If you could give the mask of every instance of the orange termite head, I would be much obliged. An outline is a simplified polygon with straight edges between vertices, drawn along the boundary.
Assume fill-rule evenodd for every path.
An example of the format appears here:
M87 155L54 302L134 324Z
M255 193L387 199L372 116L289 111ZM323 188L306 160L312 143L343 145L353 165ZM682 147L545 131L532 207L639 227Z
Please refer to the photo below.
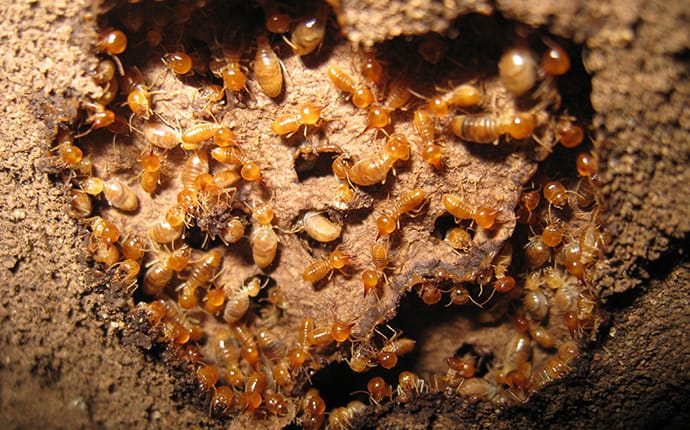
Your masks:
M355 258L355 257L344 252L336 248L329 256L329 264L335 269L341 269L351 261Z
M318 105L314 103L305 103L300 106L300 110L299 115L302 123L308 125L316 125L321 118L321 112L328 106L328 102L324 105Z

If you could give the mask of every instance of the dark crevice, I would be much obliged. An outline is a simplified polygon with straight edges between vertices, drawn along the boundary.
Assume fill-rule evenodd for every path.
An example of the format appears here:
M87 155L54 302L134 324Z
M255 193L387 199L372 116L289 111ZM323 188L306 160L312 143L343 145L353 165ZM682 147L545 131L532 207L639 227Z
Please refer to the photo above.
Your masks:
M661 255L658 259L654 260L638 259L636 263L633 267L631 277L638 279L647 279L642 286L636 288L632 288L620 293L616 294L609 298L606 304L606 308L611 311L623 310L629 308L636 300L647 292L649 283L653 281L664 280L673 272L675 268L684 263L690 261L690 234L686 234L686 236L680 239L672 240L665 251Z

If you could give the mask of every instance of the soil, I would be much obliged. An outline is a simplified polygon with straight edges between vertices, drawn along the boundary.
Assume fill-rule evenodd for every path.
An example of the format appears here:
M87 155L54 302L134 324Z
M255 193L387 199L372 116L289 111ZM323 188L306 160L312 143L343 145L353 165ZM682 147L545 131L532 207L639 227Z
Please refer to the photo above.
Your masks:
M679 428L690 419L686 406L690 387L688 325L690 267L688 253L690 181L688 131L690 124L688 65L690 60L687 1L671 3L625 2L603 5L596 1L568 2L523 2L507 0L495 3L494 9L505 17L532 26L543 26L551 33L585 46L583 61L591 76L595 150L599 157L606 227L612 237L607 258L597 265L597 286L604 292L607 316L595 340L567 378L547 387L522 406L505 410L435 394L407 405L388 404L359 419L362 426L387 428L518 427ZM210 418L199 402L188 402L183 373L161 367L155 351L142 355L138 341L126 335L126 303L115 303L108 290L84 268L86 230L68 216L65 187L50 180L42 165L59 123L75 118L78 97L98 91L86 73L97 62L90 52L98 9L87 1L63 2L16 1L2 8L2 80L0 84L4 114L0 120L0 183L6 191L0 197L0 268L0 428L117 428L226 427L228 423ZM373 7L374 2L342 2L339 19L352 39L366 44L401 34L419 34L429 30L442 30L448 21L466 10L487 11L484 2L459 2L454 8L434 2L394 2L384 12Z

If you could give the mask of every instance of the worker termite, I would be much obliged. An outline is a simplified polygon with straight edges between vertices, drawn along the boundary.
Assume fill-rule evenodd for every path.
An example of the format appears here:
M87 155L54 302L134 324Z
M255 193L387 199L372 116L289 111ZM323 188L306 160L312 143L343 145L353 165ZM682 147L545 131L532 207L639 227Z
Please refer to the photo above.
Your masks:
M325 412L326 406L325 402L321 396L318 389L314 388L310 388L307 392L302 400L301 408L304 413L303 422L302 424L305 429L319 429L325 419Z
M151 106L151 98L152 92L142 83L135 86L128 94L126 103L132 112L132 117L136 115L148 120L153 113ZM131 124L131 117L130 122Z
M146 121L143 126L143 132L146 142L162 149L167 150L175 148L181 140L180 132L161 122L153 121Z
M598 162L597 157L589 153L581 153L577 155L576 164L576 168L580 176L587 177L591 177L595 175L597 171L598 166Z
M517 386L524 388L529 381L530 367L530 360L532 352L531 340L525 333L519 332L512 336L505 347L502 365L499 369L497 375L497 381L504 383L511 387Z
M165 219L161 219L149 227L148 234L150 239L157 243L162 244L170 243L172 242L181 236L184 229L184 224L172 225Z
M222 249L217 248L209 251L195 264L186 281L180 286L178 286L178 290L187 287L194 289L208 283L218 272L221 268L224 257Z
M335 269L341 271L349 262L353 257L340 250L336 249L330 253L328 259L323 259L317 260L310 264L303 272L302 276L305 281L314 283L319 281L332 274Z
M389 243L387 240L380 242L375 242L371 247L372 264L377 271L383 274L385 269L389 266Z
M107 267L111 267L117 263L120 257L120 253L117 247L108 245L105 241L97 240L92 236L86 249L91 255L94 261L101 263Z
M532 321L540 322L546 317L549 312L549 301L546 295L540 290L533 291L528 291L523 298L523 303L526 312Z
M519 200L518 217L518 222L525 224L537 224L537 219L536 215L534 212L539 205L540 201L540 195L539 190L532 190L530 191L523 191L520 196Z
M428 305L433 305L437 303L441 300L442 296L442 291L438 287L437 282L433 281L427 281L423 282L417 286L417 293L424 303Z
M141 175L141 186L144 191L150 194L154 193L159 182L160 178L161 161L159 156L152 151L148 154L142 155L141 163L143 171Z
M555 380L563 378L568 373L569 369L567 362L558 356L548 358L544 363L543 367L540 371L532 375L531 381L532 387L537 388L538 389Z
M469 402L477 402L481 400L494 402L500 394L497 386L483 378L473 377L474 378L465 379L457 389L457 393L463 397L467 397Z
M79 138L88 135L91 131L108 127L114 123L116 118L116 114L112 110L106 109L106 107L100 103L94 102L86 102L82 101L82 104L88 114L85 123L90 125L88 129L74 136L75 138Z
M70 215L76 218L84 218L88 217L91 213L93 209L93 205L91 199L87 193L82 190L76 189L71 189L69 193L70 205Z
M199 97L205 102L205 105L199 110L203 111L208 112L212 114L216 114L220 109L222 105L222 101L225 95L223 87L219 85L213 84L207 84L199 87L198 92Z
M267 268L274 260L276 255L279 239L272 226L268 225L260 225L253 230L250 237L250 241L252 245L252 253L255 264L260 268Z
M204 310L210 314L215 315L219 313L225 303L225 292L223 287L213 287L207 289L203 298Z
M362 373L366 371L371 367L375 367L376 365L374 359L376 355L377 351L375 351L372 345L368 343L362 343L355 348L354 344L352 344L352 352L348 364L351 370L358 373Z
M498 279L492 285L494 290L499 293L506 293L510 291L514 288L516 284L515 279L511 276L505 276Z
M491 229L494 225L499 211L495 209L484 206L482 206L475 208L465 203L461 197L451 194L444 194L442 197L442 202L446 210L458 220L472 219L480 228L487 229Z
M579 296L579 292L573 282L568 282L566 279L563 284L559 287L554 296L554 303L558 309L566 312L571 311L576 311L578 306Z
M454 285L450 292L450 302L445 306L456 305L462 305L466 304L470 301L474 301L471 297L469 292L465 286L461 285Z
M469 353L462 356L453 356L446 359L449 370L447 373L446 378L449 382L456 382L458 378L466 379L474 377L476 372L476 358L473 354Z
M191 71L193 63L192 62L192 58L184 52L172 52L164 55L161 59L163 63L169 70L178 75L186 75Z
M553 221L544 226L542 232L541 237L543 244L549 247L553 248L561 244L563 238L564 232L564 228L559 221Z
M367 116L367 124L363 132L363 133L373 128L378 129L382 129L386 127L390 124L390 117L389 110L385 107L378 104L372 104L369 108Z
M403 192L399 198L391 203L376 220L378 236L389 235L395 231L399 225L399 219L403 214L414 215L419 212L420 208L426 201L424 189L414 189Z
M264 397L265 406L268 412L278 416L283 416L289 414L289 405L287 400L282 394L278 393L274 393L270 392L265 394Z
M360 186L368 186L376 184L380 182L384 183L389 172L397 161L409 159L409 144L406 138L401 135L395 134L388 140L384 149L381 153L368 156L357 161L351 167L346 169L346 177L353 183Z
M149 303L143 302L139 302L137 305L137 310L142 310L144 315L137 315L137 322L146 322L152 327L156 327L166 315L166 309L165 305L162 300L155 300Z
M83 157L83 151L77 146L67 142L58 145L53 149L58 151L60 159L64 167L76 167Z
M565 50L556 44L551 42L552 43L547 43L548 48L544 53L541 59L540 65L542 70L549 76L559 76L567 73L570 68L570 59Z
M256 297L259 293L262 287L259 277L254 277L237 289L233 290L225 286L227 301L223 315L223 319L227 322L232 324L240 320L246 313L249 309L251 298Z
M265 328L258 331L256 336L257 340L257 344L262 353L268 358L273 361L281 360L285 356L286 350L286 346L284 342Z
M105 106L112 102L116 96L118 91L118 78L112 78L103 89L103 94L95 101Z
M234 391L228 386L221 385L217 387L214 392L209 406L211 416L226 416L230 415L231 410L236 401L236 396Z
M358 400L353 400L343 407L339 407L332 409L329 413L328 424L327 428L334 430L346 430L351 428L351 423L355 417L363 413L367 408L365 404Z
M500 137L506 134L510 135L513 139L520 140L529 137L534 131L537 125L537 119L534 114L527 112L521 112L514 115L498 116L491 114L458 115L453 118L451 122L451 128L454 134L463 140L480 144L497 143Z
M333 64L330 64L327 70L327 74L329 78L338 89L349 94L352 100L353 105L362 109L369 107L375 100L373 92L366 86L356 84L355 80L349 74Z
M241 48L234 46L230 48L224 46L222 50L225 62L225 66L223 66L218 70L214 72L220 76L223 80L224 86L224 90L236 93L238 93L246 89L247 78L246 73L246 68L240 64L241 54Z
M429 99L427 103L427 109L437 117L445 117L450 113L450 106L469 107L478 105L482 100L482 94L476 86L469 84L462 84L439 96L435 96Z
M386 369L391 369L397 365L398 359L399 356L407 354L413 351L416 342L414 340L407 338L398 338L396 333L391 339L387 340L379 352L377 353L376 358L379 364Z
M536 235L531 237L526 245L524 246L525 254L527 261L531 267L536 268L540 267L551 258L551 249L544 244L540 235Z
M412 372L405 370L398 375L398 385L396 388L396 401L401 402L409 402L418 397L428 392L428 388L424 379Z
M322 44L325 36L328 15L325 7L320 7L316 13L301 20L294 26L289 40L285 38L285 42L289 45L298 56L304 56L309 54Z
M555 133L561 145L567 148L574 148L581 144L584 138L584 132L582 128L567 118L562 118L556 122L555 129Z
M512 262L513 254L513 247L510 241L506 241L499 252L496 254L491 263L494 270L494 276L498 279L505 277Z
M228 221L222 229L220 233L220 238L226 245L236 243L244 237L245 228L246 222L242 219L238 217L233 217Z
M360 68L360 72L365 79L369 81L374 83L375 85L380 86L383 75L383 67L381 63L377 58L375 51L370 51L368 52L364 52L361 56Z
M441 147L434 143L435 135L435 126L432 118L428 111L424 109L415 110L413 122L416 133L421 137L422 141L420 153L425 161L433 165L438 170L442 170L441 158L442 160L442 154Z
M196 379L197 379L198 384L200 391L210 391L214 386L218 380L220 376L218 369L214 365L204 364L197 369Z
M549 288L553 290L557 290L561 288L568 283L567 275L563 273L555 267L548 267L543 270L543 275L542 275L545 285Z
M189 345L186 345L183 349L178 352L178 356L179 356L181 360L192 365L200 364L204 358L204 357L198 345L193 344Z
M525 93L533 87L537 79L537 64L532 52L528 49L523 47L516 47L510 49L503 54L498 64L499 73L499 77L506 89L515 95L519 96Z
M579 243L581 251L581 255L580 259L583 264L587 266L593 263L603 255L605 249L604 238L597 225L593 223L590 223L584 227L580 235Z
M228 127L224 126L220 126L216 131L213 137L214 142L218 147L222 147L237 146L238 142L236 134Z
M350 339L351 333L353 328L355 324L354 322L346 322L339 320L341 319L336 318L334 322L331 324L330 329L331 335L334 340L339 343L345 342Z
M239 359L240 353L236 343L232 342L231 338L234 337L229 327L223 326L215 331L212 339L212 343L214 355L215 358L221 365L226 366L230 365Z
M283 79L280 60L271 47L266 34L260 34L256 36L257 50L253 65L254 74L258 84L269 97L274 98L279 96L282 91Z
M290 387L293 382L293 378L291 372L290 363L286 356L279 360L273 367L272 372L273 378L278 387L285 388Z
M112 206L122 211L130 212L138 210L138 199L135 193L124 183L117 179L110 179L104 183L103 194L111 205Z
M557 181L549 181L544 185L543 190L543 194L546 200L552 205L558 208L562 208L567 205L568 201L567 191L565 187L561 182Z
M321 348L333 343L334 341L331 330L331 327L327 326L321 327L313 327L308 335L308 346L313 347Z
M313 239L319 242L327 243L336 240L340 235L342 231L342 225L333 222L320 212L310 211L305 213L301 220L301 226L308 235Z
M263 394L267 387L267 382L266 377L262 372L255 371L248 376L245 387L245 391L241 396L240 404L243 412L251 412L257 409L263 403Z
M127 37L125 33L116 29L109 29L100 33L96 46L99 51L109 55L114 59L120 70L122 74L122 65L116 55L122 54L127 49Z
M403 108L411 97L413 93L411 93L408 79L404 78L396 78L390 83L387 98L383 108L388 113Z
M240 148L234 147L217 147L212 150L211 153L212 158L224 164L236 164L242 166L240 170L240 175L245 181L256 182L263 184L261 169L256 162L252 161Z
M94 80L96 83L101 85L109 82L115 78L115 71L116 73L115 65L112 60L108 59L103 59L96 64L96 68L90 71L89 74Z
M159 262L148 268L144 276L143 283L143 290L146 295L156 295L161 292L166 285L172 280L173 271L167 267L164 262Z
M282 115L272 122L271 128L274 133L281 136L286 135L290 137L300 129L300 127L304 126L304 132L306 136L308 126L318 126L322 120L321 113L325 106L314 104L316 103L305 103L299 106L299 112L296 114L286 114Z
M336 186L334 196L335 206L340 209L346 209L349 204L354 198L354 191L348 183L343 181L344 182L339 182Z
M587 210L597 203L597 192L596 188L598 185L598 181L591 177L583 177L576 183L575 190L577 207L582 210Z
M179 273L185 269L191 256L191 249L185 245L173 251L162 251L158 257L147 265L148 269L144 276L143 285L143 292L149 295L156 295L170 282L175 272Z
M549 349L554 347L556 340L549 332L546 328L541 325L537 324L530 324L528 329L531 338L540 346L545 349Z
M372 403L378 406L382 403L384 399L391 396L392 392L391 386L387 384L383 378L377 376L369 380L367 384L367 390L369 394Z
M117 263L110 268L113 272L112 279L114 283L121 285L124 289L124 294L129 294L133 289L132 287L136 285L137 279L140 269L140 265L136 260L126 259Z
M180 138L182 148L189 151L195 150L199 147L201 143L207 140L213 139L216 133L221 127L221 125L213 122L204 122L202 123L196 124L182 131Z
M391 112L401 108L405 105L412 95L410 91L409 85L406 79L396 79L391 83L387 99L385 104L381 105L377 103L371 105L367 114L367 124L362 134L373 128L380 129L387 127L391 122Z
M311 317L307 317L302 320L299 334L300 336L298 342L297 347L290 349L287 354L287 359L288 365L292 371L293 370L302 368L308 357L309 353L309 333L313 330L314 322Z
M237 340L241 343L242 347L240 353L241 358L254 368L257 364L259 359L259 351L254 336L245 324L234 324L230 326L233 333Z
M290 29L291 19L289 15L282 13L273 0L264 0L259 2L263 6L265 17L265 26L267 31L272 33L279 34L287 33Z
M184 190L198 191L195 185L195 181L198 176L209 171L208 156L208 152L201 150L203 151L195 151L192 155L188 157L184 164L181 175L181 182Z

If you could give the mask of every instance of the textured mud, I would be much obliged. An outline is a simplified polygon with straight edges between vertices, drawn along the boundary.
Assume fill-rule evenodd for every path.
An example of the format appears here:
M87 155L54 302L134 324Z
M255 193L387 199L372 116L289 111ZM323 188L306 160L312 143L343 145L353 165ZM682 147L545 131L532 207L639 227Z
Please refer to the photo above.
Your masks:
M688 397L690 346L686 340L688 299L687 240L690 185L688 168L690 113L687 106L689 46L687 4L661 5L640 2L599 6L594 2L541 2L537 5L506 0L493 6L502 15L530 25L544 25L553 33L585 45L584 63L592 74L592 101L609 228L614 237L610 257L599 266L599 284L607 295L611 318L576 372L519 408L501 412L484 405L432 397L406 407L391 405L364 418L363 425L394 428L460 425L510 427L555 426L643 428L657 422L675 428L688 419L683 403ZM83 233L67 215L63 188L50 182L39 166L57 121L74 115L74 97L95 90L85 73L95 60L87 56L95 16L91 4L17 2L3 8L2 93L4 112L0 126L1 183L6 191L0 197L0 222L5 233L0 240L0 405L0 425L4 428L88 428L224 426L200 412L199 405L184 403L177 374L164 370L132 344L122 345L123 309L108 304L105 290L82 268ZM407 27L404 18L387 27L379 24L388 13L400 17L401 8L383 12L343 2L343 10L358 10L357 29L352 29L353 39L375 41L401 32L416 33L444 27L444 20L475 6L460 6L454 11L439 11L437 2L421 2Z

